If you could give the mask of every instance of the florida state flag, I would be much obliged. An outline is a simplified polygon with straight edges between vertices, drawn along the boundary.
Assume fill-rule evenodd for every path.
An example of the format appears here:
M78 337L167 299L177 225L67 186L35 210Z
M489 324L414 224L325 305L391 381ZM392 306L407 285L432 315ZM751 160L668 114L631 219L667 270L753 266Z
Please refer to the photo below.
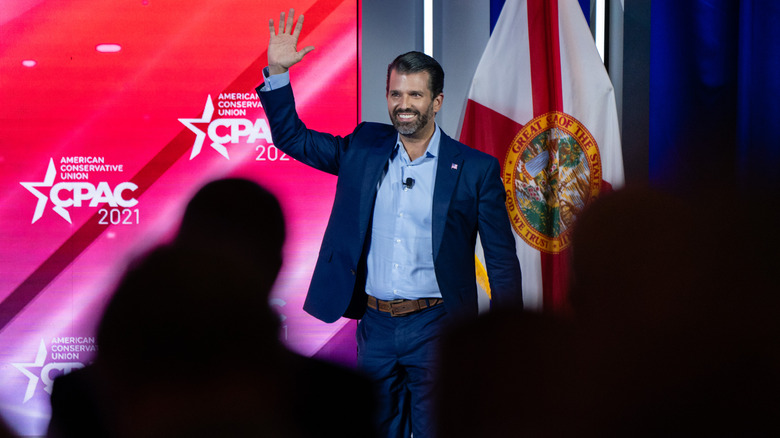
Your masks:
M476 71L470 91L460 137L461 142L496 156L502 162L502 176L507 196L506 206L514 230L523 277L524 300L527 308L555 312L565 311L568 307L568 264L573 224L586 206L602 194L623 184L623 168L619 129L613 88L581 10L576 0L507 0ZM481 252L478 248L477 266L478 278L486 278L479 259Z

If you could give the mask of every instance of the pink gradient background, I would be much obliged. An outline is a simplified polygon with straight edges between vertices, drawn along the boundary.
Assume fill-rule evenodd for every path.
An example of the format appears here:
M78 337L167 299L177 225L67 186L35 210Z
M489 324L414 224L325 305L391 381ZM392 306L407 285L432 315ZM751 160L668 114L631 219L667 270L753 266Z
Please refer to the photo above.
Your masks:
M0 312L8 321L0 331L0 415L19 435L44 435L49 413L49 398L44 379L34 384L15 364L34 363L42 340L48 351L44 364L25 367L39 378L45 366L52 363L52 338L90 336L118 276L129 258L168 238L175 229L187 199L205 182L219 177L242 176L261 183L280 198L288 224L285 264L273 296L284 319L286 342L291 348L309 356L325 350L338 356L327 344L342 329L350 327L345 320L326 325L305 314L301 309L333 198L336 178L292 161L256 161L263 139L250 144L244 136L238 144L226 144L230 160L213 150L207 137L200 154L189 160L196 135L177 119L201 117L209 94L216 106L220 92L251 92L261 80L269 18L278 20L279 12L291 6L289 1L257 0L120 0L108 2L80 0L7 0L0 12L0 298ZM346 135L358 122L358 0L308 0L292 5L307 16L302 44L317 47L292 74L299 112L309 127ZM111 188L124 181L138 182L138 224L100 225L95 212L108 205L69 207L72 225L55 213L49 200L41 218L31 224L38 198L19 183L43 181L51 157L58 169L54 184L61 182L59 159L79 156L105 157L106 164L123 165L123 172L91 172L86 181L96 186L105 180ZM91 238L80 248L71 238L78 230L91 230ZM265 118L262 109L248 110L246 116L218 116L216 108L213 118ZM8 298L24 284L27 289L24 306ZM95 46L105 43L118 44L122 49L115 53L99 53ZM38 270L54 256L65 269ZM90 363L93 353L80 353L75 362ZM35 60L33 68L22 65L25 60ZM34 386L31 398L25 401L29 386ZM49 187L38 189L47 196Z

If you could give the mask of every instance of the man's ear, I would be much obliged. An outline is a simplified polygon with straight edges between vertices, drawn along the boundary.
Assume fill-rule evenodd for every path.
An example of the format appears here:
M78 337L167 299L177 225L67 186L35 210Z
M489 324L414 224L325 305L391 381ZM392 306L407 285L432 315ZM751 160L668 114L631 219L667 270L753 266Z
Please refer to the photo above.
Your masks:
M442 106L443 102L443 93L441 93L433 99L433 107L434 113L438 113Z

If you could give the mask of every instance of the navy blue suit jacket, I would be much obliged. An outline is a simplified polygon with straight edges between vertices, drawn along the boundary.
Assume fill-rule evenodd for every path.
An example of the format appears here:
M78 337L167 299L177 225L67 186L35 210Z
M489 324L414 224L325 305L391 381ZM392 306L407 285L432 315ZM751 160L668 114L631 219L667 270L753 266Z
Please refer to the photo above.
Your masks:
M365 310L365 262L370 242L371 223L378 184L397 139L397 132L391 125L375 123L361 123L345 138L307 129L297 115L292 89L289 85L275 90L258 92L269 122L275 146L299 161L318 169L338 176L335 198L304 307L307 312L325 322L333 322L340 317L361 318ZM433 257L436 276L447 312L456 315L476 315L478 310L474 255L477 231L480 235L491 289L493 306L507 304L522 305L521 274L516 252L514 239L505 206L505 193L500 177L500 166L497 159L453 140L442 132L434 190L432 220Z

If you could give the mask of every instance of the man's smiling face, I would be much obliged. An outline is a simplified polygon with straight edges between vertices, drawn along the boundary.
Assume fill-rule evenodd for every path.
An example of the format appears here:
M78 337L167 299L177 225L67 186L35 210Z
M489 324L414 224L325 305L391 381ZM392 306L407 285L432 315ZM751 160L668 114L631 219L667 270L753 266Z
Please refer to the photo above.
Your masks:
M395 129L402 135L410 137L420 137L424 138L432 134L434 127L434 117L441 107L443 95L433 97L429 85L429 76L428 72L410 73L400 73L394 70L390 74L388 86L387 99L389 116Z

